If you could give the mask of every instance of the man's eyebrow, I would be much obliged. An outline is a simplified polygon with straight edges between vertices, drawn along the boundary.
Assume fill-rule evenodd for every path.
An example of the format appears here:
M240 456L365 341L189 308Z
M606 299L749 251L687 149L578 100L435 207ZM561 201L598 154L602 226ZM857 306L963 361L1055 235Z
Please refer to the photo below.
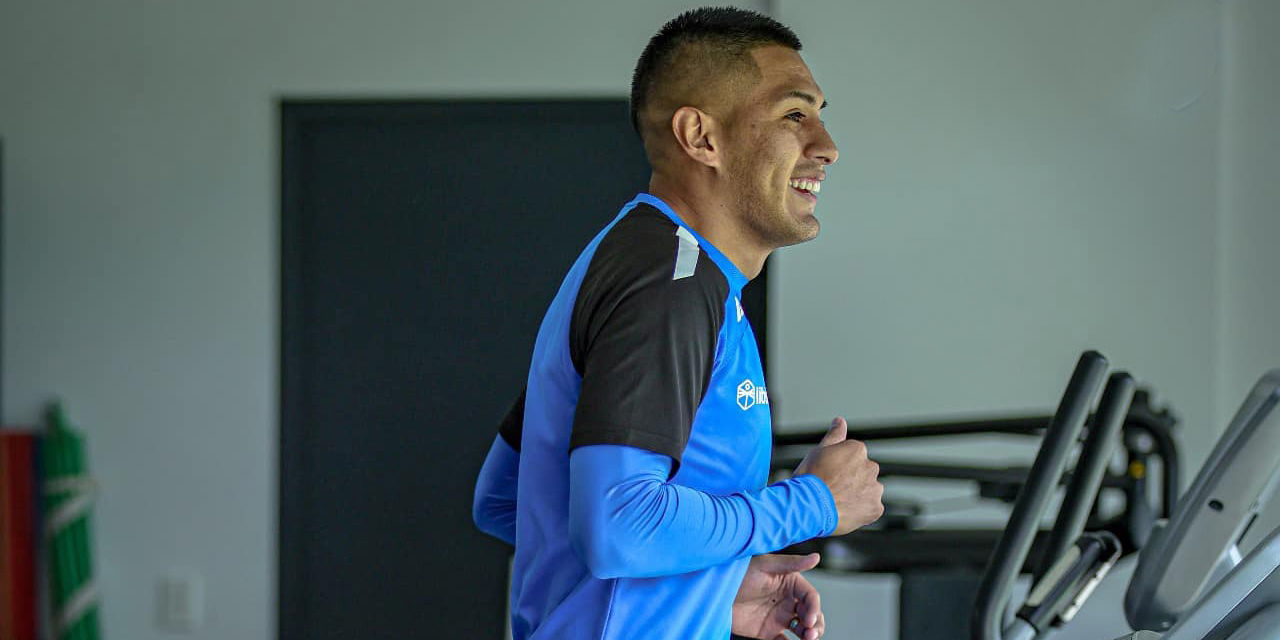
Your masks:
M789 90L780 99L780 101L792 98L797 98L805 101L812 105L816 105L817 101L816 97L809 93L797 90ZM823 109L827 107L828 103L824 100L819 109Z

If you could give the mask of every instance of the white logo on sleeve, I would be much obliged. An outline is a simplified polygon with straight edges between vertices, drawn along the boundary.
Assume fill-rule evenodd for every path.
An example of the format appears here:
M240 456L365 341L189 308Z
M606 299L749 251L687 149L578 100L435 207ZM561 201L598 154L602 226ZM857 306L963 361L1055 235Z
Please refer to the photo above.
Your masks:
M749 379L743 381L737 388L737 404L745 411L751 409L753 406L760 405L768 406L769 402L767 392L765 386L756 386Z

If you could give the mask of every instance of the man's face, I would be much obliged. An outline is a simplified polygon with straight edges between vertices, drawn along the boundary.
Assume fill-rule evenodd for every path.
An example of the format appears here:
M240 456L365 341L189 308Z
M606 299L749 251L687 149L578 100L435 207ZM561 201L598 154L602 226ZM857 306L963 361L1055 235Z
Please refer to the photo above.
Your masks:
M820 109L825 106L824 97L799 53L786 47L766 46L751 51L762 76L750 89L745 90L726 128L726 167L736 211L761 244L770 248L785 246L813 239L819 232L819 223L814 214L818 197L814 183L825 179L825 167L837 159L838 151L821 120Z

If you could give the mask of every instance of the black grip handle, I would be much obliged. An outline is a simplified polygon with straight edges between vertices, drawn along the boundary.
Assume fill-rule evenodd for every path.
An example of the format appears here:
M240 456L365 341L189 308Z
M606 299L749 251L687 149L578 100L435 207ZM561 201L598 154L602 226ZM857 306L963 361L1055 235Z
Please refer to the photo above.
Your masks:
M1057 410L1044 436L1042 445L1014 505L1007 525L995 548L979 586L971 627L972 640L1001 640L1003 636L1001 626L1014 582L1027 557L1037 529L1053 491L1059 483L1070 452L1077 438L1108 367L1107 359L1095 351L1088 351L1081 355Z

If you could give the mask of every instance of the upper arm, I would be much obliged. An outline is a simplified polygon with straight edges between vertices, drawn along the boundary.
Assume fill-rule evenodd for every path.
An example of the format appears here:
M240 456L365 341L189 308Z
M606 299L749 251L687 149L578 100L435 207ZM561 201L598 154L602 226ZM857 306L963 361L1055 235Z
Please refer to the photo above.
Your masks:
M726 277L686 231L680 234L674 224L639 224L624 226L621 222L602 242L584 278L574 307L570 329L570 356L582 379L569 448L596 444L627 445L666 455L678 466L690 434L693 420L710 380L729 287Z
M570 546L592 574L598 578L620 577L627 571L637 569L636 554L644 555L654 550L643 548L643 527L661 526L663 517L651 517L654 511L670 515L670 510L652 507L662 503L665 481L672 467L672 460L664 455L629 446L591 445L574 449L570 455L570 478L568 534Z

